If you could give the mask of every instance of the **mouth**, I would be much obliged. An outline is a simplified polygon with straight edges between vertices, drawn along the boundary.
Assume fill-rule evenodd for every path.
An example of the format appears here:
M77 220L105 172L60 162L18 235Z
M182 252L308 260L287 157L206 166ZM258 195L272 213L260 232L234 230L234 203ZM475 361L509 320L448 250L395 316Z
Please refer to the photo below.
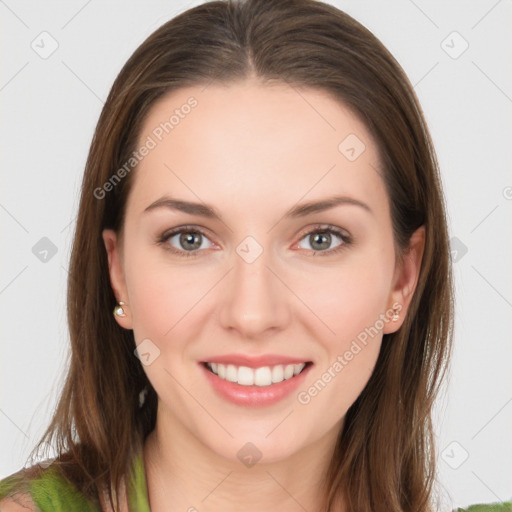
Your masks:
M268 366L262 366L254 368L242 365L226 364L206 361L201 363L207 370L223 380L229 382L243 386L248 386L269 387L297 377L313 364L311 360L300 363L288 364L279 364Z

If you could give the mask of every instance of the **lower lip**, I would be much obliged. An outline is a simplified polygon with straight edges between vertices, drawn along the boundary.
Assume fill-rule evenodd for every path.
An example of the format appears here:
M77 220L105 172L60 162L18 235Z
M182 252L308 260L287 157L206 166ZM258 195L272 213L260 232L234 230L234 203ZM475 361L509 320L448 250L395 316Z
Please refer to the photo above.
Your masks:
M278 383L267 386L246 386L233 382L222 379L212 372L207 369L203 362L200 364L206 377L214 389L220 396L234 404L242 406L260 407L272 405L278 402L291 394L304 380L312 365L311 363L306 366L301 373L293 377Z

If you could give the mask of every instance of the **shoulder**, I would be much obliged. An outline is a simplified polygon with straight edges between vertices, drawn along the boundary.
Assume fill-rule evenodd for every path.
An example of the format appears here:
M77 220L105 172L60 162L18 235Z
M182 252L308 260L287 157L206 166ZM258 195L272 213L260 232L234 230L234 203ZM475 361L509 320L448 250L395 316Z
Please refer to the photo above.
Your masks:
M511 500L506 502L487 504L478 504L472 505L467 508L458 508L453 510L452 512L512 512L512 504Z
M30 494L17 493L13 495L5 497L2 499L0 499L0 512L39 512L36 506L29 495Z
M25 469L19 471L8 476L0 481L0 512L36 511L37 508L30 495L30 482L32 478L33 471Z
M25 468L0 480L0 512L44 512L48 511L61 512L72 510L80 510L86 512L99 512L99 508L92 503L66 478L54 463L46 467L36 465L29 468Z

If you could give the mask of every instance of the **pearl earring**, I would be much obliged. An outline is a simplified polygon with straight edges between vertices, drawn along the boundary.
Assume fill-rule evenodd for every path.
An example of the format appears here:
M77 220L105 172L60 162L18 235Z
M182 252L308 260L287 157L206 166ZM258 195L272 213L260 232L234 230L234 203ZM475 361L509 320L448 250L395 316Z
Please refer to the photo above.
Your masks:
M392 321L396 322L399 318L400 314L400 310L398 309L393 309L393 313Z
M113 315L115 316L122 317L126 317L126 314L122 306L126 305L125 304L124 302L120 301L115 307L113 311Z

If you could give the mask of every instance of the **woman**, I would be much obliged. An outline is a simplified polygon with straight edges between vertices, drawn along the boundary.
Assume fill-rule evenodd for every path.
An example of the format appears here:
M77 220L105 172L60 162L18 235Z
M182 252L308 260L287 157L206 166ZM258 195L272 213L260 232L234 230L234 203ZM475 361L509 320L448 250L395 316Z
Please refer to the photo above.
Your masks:
M1 510L178 510L432 511L436 467L431 410L450 356L453 294L444 205L434 150L414 91L397 62L370 32L335 7L311 0L252 0L208 3L186 11L158 29L134 53L116 79L100 117L85 170L68 282L68 314L73 358L53 421L35 450L52 442L60 455L0 481ZM484 510L510 510L505 503Z

